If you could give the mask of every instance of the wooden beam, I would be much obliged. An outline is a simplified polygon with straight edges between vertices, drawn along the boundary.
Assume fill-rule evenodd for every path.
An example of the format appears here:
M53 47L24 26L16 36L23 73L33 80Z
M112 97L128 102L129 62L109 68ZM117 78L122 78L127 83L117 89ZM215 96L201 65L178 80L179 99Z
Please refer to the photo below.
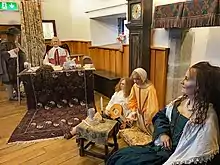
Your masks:
M152 16L153 0L142 0L143 12L143 34L142 41L143 39L142 51L143 49L142 56L142 61L143 59L142 65L144 69L148 72L148 79L150 75L150 65L151 49L150 50L151 44L151 30L152 20Z

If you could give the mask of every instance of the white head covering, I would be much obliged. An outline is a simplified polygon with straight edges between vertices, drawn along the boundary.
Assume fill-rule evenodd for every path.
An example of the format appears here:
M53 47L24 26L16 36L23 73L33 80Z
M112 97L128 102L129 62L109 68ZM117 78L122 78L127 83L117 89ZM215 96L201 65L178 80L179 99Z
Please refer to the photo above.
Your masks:
M145 82L147 79L147 72L142 68L136 68L133 72L132 74L135 72L139 75L142 81Z

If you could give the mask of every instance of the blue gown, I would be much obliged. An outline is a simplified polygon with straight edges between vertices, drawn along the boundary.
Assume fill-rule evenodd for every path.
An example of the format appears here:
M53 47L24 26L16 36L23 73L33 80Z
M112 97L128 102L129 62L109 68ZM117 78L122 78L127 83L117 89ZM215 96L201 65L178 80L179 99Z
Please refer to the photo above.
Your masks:
M157 139L160 135L165 133L166 134L171 138L172 142L172 149L170 150L159 146L155 146L153 142L150 143L145 146L136 146L128 147L121 149L115 153L107 160L106 165L162 165L170 156L175 150L176 147L182 134L183 129L188 120L188 119L179 113L177 109L180 103L175 103L175 105L172 112L171 123L166 116L166 109L163 110L157 113L153 119L154 129L153 139Z

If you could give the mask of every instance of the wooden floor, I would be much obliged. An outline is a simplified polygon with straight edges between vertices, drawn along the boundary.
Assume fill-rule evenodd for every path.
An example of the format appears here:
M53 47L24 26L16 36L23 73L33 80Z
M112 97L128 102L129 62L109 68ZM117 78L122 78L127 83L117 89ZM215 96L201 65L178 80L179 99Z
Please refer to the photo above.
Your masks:
M21 144L7 144L7 141L13 131L19 123L26 111L26 107L24 101L21 106L16 102L12 103L7 101L5 92L0 91L0 164L5 164L16 165L20 164L35 165L39 164L56 165L60 164L61 165L98 165L104 164L102 160L91 157L86 156L81 158L78 153L78 148L75 142L75 139L67 140L63 139L43 141L44 142ZM95 95L97 108L99 106L99 101L100 95L97 94ZM120 147L125 146L125 143L120 138L119 143ZM104 104L106 105L109 99L104 98Z

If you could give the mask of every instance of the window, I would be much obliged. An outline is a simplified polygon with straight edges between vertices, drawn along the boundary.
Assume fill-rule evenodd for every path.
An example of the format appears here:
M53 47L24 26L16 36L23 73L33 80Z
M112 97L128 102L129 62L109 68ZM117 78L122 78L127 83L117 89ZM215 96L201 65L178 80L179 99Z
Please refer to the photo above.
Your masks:
M121 17L119 18L118 19L118 35L123 34L124 34L125 30L124 26L125 27L124 21L127 19L125 17Z

